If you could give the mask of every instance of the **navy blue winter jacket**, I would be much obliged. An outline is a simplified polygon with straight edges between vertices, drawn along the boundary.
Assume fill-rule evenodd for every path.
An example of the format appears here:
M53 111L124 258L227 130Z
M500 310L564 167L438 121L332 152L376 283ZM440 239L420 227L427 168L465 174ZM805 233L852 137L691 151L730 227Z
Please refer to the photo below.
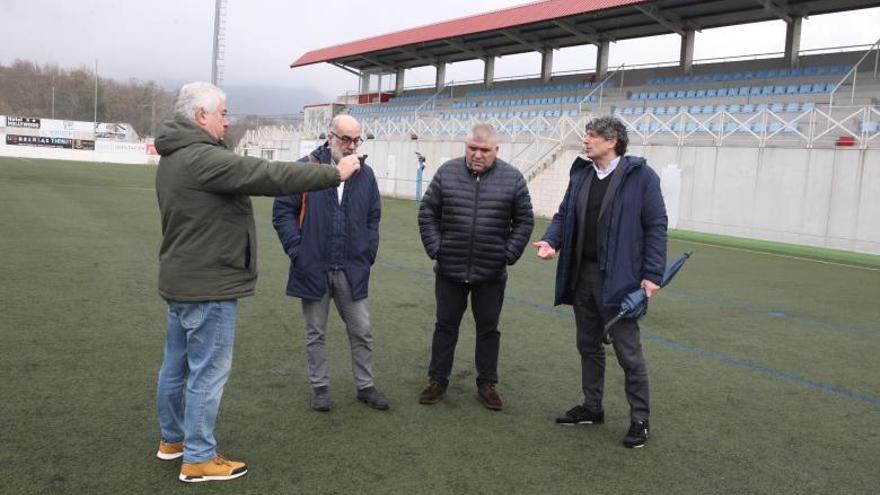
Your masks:
M302 229L299 225L299 218L303 203L301 194L276 197L273 207L273 224L284 250L291 260L286 295L313 301L321 299L327 290L327 272L334 268L329 265L330 236L337 199L337 188L330 188L308 193ZM344 261L342 269L351 287L354 300L367 298L370 269L376 258L379 244L379 228L381 204L377 183L372 169L365 165L345 182L341 207L346 214L347 222L342 243L345 247ZM311 153L312 157L322 164L331 164L330 151L326 144ZM299 161L309 161L307 156Z
M604 275L602 301L605 306L617 308L626 294L639 288L643 278L659 285L665 270L667 235L667 217L658 177L642 157L626 156L621 158L615 173L625 174L616 191L609 190L606 194L614 194L609 207L599 220L600 229L605 233L598 246L598 264ZM583 254L575 252L577 223L575 207L581 188L589 185L595 172L591 161L578 157L572 165L568 188L558 210L543 237L558 253L555 300L554 305L573 304L572 280L575 262Z

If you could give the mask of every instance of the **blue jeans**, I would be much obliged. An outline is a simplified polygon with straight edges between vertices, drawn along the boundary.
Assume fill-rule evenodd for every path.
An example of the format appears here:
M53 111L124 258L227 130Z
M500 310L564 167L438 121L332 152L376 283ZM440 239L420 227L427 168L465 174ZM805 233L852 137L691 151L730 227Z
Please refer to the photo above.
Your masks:
M213 432L224 387L231 369L237 309L237 299L191 303L168 301L167 332L164 359L158 378L157 396L159 425L163 440L172 443L184 441L183 463L199 463L212 459L216 454L216 443Z

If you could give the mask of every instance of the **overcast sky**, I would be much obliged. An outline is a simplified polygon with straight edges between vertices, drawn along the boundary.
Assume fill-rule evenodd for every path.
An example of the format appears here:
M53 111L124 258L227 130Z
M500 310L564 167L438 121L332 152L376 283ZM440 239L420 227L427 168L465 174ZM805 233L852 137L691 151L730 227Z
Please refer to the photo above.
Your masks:
M0 63L7 64L18 58L70 68L94 65L96 58L101 76L124 80L131 78L156 81L170 89L188 80L210 80L214 0L0 0ZM335 0L301 2L286 0L228 0L226 73L225 84L315 89L329 101L343 92L357 90L357 79L343 70L325 64L290 70L289 63L308 51L399 30L525 3L521 0L458 0L428 1L374 0L370 2ZM803 22L801 49L870 43L880 38L880 7L856 12L811 17ZM779 51L783 49L785 30L782 20L745 26L708 30L696 34L695 58ZM642 40L623 41L611 45L610 65L668 61L678 59L679 39L675 34ZM595 63L595 46L559 50L554 57L554 71L592 68ZM540 57L536 53L499 58L496 63L496 77L539 72ZM482 77L482 62L453 63L447 70L447 79L460 81ZM406 85L433 84L434 69L424 68L406 72Z

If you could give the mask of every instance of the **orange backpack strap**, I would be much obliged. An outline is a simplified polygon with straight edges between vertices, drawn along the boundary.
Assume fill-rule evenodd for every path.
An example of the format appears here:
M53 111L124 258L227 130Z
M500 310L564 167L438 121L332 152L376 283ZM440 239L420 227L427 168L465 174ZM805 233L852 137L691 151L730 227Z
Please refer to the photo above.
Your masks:
M299 228L302 229L304 222L306 212L306 208L308 197L308 192L302 192L301 195L301 206L299 215L298 220ZM306 156L309 162L315 164L320 163L312 153Z

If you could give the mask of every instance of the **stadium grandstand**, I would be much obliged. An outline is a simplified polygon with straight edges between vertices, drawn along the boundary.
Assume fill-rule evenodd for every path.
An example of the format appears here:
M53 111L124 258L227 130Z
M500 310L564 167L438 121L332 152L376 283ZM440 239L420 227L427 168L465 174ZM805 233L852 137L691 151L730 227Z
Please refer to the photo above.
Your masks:
M337 102L305 108L305 122L299 127L263 127L247 133L237 151L275 159L295 159L322 142L330 117L344 111L361 120L367 140L360 150L369 156L384 195L413 198L443 161L461 154L462 137L477 121L493 124L501 136L501 156L521 169L528 181L537 214L553 215L565 191L570 164L581 150L580 140L586 121L597 115L614 114L630 128L630 154L645 156L661 177L671 228L880 254L880 46L872 45L800 50L801 24L807 16L876 7L880 2L863 0L716 0L697 2L666 0L548 0L410 29L309 52L292 62L292 68L323 62L359 76L359 92L341 96ZM694 60L695 32L706 29L769 21L783 20L786 31L784 51L720 59ZM609 67L611 42L675 33L682 39L679 61ZM536 77L494 78L496 57L529 52L541 53L540 74ZM596 45L595 66L577 72L553 73L553 50L578 45ZM447 64L471 60L484 61L483 80L462 84L446 84ZM406 70L431 66L437 70L433 87L406 88ZM428 167L421 177L416 154L426 157ZM382 75L395 82L387 91L381 88ZM379 88L371 89L370 80L379 75Z

